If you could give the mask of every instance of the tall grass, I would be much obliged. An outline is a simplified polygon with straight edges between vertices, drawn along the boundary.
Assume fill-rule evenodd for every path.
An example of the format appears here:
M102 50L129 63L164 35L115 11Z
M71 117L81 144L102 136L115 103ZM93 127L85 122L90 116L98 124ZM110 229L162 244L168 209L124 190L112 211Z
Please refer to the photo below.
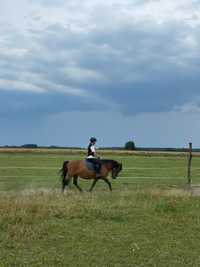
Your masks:
M0 153L0 267L20 266L91 266L121 267L134 266L140 267L156 266L160 267L193 266L200 266L199 246L200 232L200 202L198 197L193 197L190 191L184 190L187 159L183 157L125 156L113 153L112 158L122 161L124 169L119 178L112 182L114 191L110 193L103 182L99 182L92 194L87 192L91 182L85 182L81 181L81 185L84 189L84 193L80 194L73 186L62 195L60 191L60 181L58 175L58 171L62 164L63 160L81 158L83 155L75 155L28 153ZM200 158L193 158L193 180L199 183L199 164Z
M74 190L69 190L63 195L56 190L26 190L19 193L0 193L0 266L166 266L199 266L200 262L198 243L200 236L200 221L199 212L200 204L199 199L191 197L190 194L167 195L166 191L150 189L134 191L128 190L111 192L98 191L94 194L86 193L81 194Z

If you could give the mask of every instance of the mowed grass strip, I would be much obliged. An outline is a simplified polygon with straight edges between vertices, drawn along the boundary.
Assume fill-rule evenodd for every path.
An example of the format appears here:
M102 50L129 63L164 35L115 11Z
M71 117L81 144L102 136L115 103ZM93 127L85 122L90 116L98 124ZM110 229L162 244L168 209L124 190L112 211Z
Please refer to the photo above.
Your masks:
M61 167L64 160L79 159L84 159L84 155L64 155L62 150L62 154L42 153L0 153L0 191L11 190L22 190L28 188L38 188L46 186L48 188L53 188L55 189L60 188L60 180L58 172ZM130 156L126 156L114 153L115 154L107 156L123 163L123 170L120 174L120 178L113 182L114 188L126 188L127 184L133 187L138 186L145 187L155 185L167 185L171 186L178 185L183 185L186 183L187 167L187 157L163 156ZM193 167L192 174L192 178L195 183L200 183L200 171L198 168L200 165L200 158L195 157L192 162ZM87 182L81 180L80 182L83 187L89 188L91 181ZM106 187L103 183L98 183L96 190Z

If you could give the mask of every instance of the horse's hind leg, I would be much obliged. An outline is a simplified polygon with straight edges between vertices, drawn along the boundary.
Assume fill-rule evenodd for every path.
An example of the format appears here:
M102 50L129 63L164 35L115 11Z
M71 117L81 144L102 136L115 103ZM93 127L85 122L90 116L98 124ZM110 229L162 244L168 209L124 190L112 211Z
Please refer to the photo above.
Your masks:
M62 189L63 193L66 185L67 187L70 183L70 176L69 178L67 174L66 176L63 177L62 182Z
M81 193L83 191L79 185L78 184L78 177L79 176L75 175L73 177L73 183L79 190Z
M65 177L63 177L62 182L62 192L64 192L65 186L66 185L65 182Z

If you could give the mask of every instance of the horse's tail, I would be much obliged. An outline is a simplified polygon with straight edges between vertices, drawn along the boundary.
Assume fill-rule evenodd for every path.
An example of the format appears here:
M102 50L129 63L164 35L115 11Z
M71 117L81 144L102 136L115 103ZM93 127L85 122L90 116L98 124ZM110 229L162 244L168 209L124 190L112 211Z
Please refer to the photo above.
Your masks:
M68 166L69 161L65 161L64 160L63 165L59 172L62 178L65 179L66 175L67 175L68 169L67 164Z

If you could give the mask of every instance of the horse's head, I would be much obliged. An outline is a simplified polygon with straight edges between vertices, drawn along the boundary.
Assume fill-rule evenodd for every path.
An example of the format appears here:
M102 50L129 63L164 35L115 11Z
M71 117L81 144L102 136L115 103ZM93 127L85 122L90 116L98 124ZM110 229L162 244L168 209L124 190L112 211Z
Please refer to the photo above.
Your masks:
M116 179L118 175L122 169L122 163L119 163L115 161L112 167L112 178L115 179Z

